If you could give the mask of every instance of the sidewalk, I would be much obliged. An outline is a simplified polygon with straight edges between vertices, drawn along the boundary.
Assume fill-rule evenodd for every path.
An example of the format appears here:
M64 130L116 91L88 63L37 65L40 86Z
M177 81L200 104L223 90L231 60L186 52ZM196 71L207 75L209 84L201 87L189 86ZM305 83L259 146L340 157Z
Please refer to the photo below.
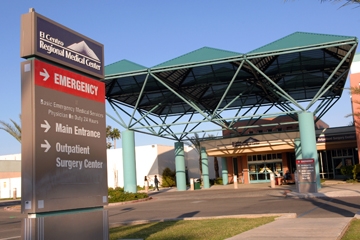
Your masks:
M328 240L339 240L346 231L353 217L327 218L297 218L296 213L289 213L287 214L277 214L281 216L273 222L245 232L227 239L227 240L254 239L275 239L279 238L290 239L305 239ZM349 197L360 197L360 183L355 184L347 183L342 181L328 180L322 184L322 188L318 190L318 193L297 193L295 185L275 185L274 189L280 189L279 193L288 198L326 198ZM270 188L270 183L266 183L264 184L238 184L238 190L249 188ZM234 189L234 184L224 186L222 185L213 185L209 189L193 190L196 191L209 191L217 189ZM248 216L244 215L240 217L256 217L269 216L266 214L259 214ZM360 208L359 212L355 214L354 218L360 219ZM162 189L168 191L176 191L176 187L172 189Z
M335 218L296 218L278 217L275 221L227 239L227 240L250 239L276 238L293 239L305 239L328 240L339 240L346 231L350 223L353 218L349 217ZM350 184L339 181L328 181L322 184L322 188L316 193L300 193L290 190L285 192L286 197L301 198L308 198L327 197L331 198L344 197L360 197L360 184ZM354 218L360 219L360 208L359 213L355 214Z
M351 183L344 183L343 181L329 180L322 184L322 188L317 192L319 193L298 193L295 191L286 194L289 197L307 198L318 197L328 197L332 198L341 197L347 197L360 196L360 184L358 183L353 184Z
M336 240L341 239L347 228L352 218L347 218L342 218L303 218L283 219L279 218L273 222L245 232L228 239L226 240L251 239L274 239L278 238L285 239L305 239L328 240Z

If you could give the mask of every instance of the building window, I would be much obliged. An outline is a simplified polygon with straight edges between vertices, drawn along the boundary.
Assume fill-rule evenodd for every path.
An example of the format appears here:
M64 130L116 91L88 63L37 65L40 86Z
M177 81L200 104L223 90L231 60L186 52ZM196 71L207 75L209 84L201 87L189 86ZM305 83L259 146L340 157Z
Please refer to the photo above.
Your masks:
M258 130L258 133L263 133L263 130Z
M270 132L268 133L272 132L272 129L268 129L267 132Z
M282 160L282 154L280 153L276 153L274 154L255 155L248 155L247 158L249 162L254 161L258 161L275 160Z
M352 149L340 149L336 150L332 150L331 153L332 151L332 156L335 157L342 157L353 156L353 154Z
M282 131L282 128L277 128L277 131L280 132Z

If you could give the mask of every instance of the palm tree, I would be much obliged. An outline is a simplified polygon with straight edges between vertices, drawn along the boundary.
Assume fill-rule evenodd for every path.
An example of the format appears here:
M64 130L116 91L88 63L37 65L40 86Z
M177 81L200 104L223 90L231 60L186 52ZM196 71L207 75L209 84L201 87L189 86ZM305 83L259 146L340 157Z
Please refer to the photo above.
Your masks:
M113 128L111 132L110 131L110 136L109 136L114 142L114 150L116 147L116 140L119 139L120 139L121 135L119 130L117 128Z
M186 144L191 146L198 152L199 156L199 163L200 175L202 175L202 170L201 153L201 142L205 137L205 132L201 139L197 133L194 133L194 136L188 139L190 141L187 143Z
M12 124L2 121L0 121L0 129L1 129L7 132L17 140L21 143L21 128L20 124L16 123L14 120L10 119L10 120ZM20 121L21 123L21 115L19 115Z
M346 89L350 91L350 96L353 95L360 95L360 87L351 87ZM353 111L353 113L348 114L344 117L354 117L352 116L360 117L360 108L357 108L356 111L358 112ZM360 105L360 101L356 100L355 101L353 97L352 100L352 104L355 103L356 105ZM353 124L351 125L354 125L354 122L352 122Z
M121 138L120 131L116 128L112 128L112 127L108 125L106 128L106 137L108 140L112 139L110 140L114 141L114 145L111 144L111 142L107 142L107 148L110 149L113 145L115 149L116 147L116 140Z
M345 2L341 7L347 6L348 5L356 3L354 4L360 4L360 0L345 0ZM325 1L332 2L340 2L344 0L319 0L322 2L327 2ZM289 0L284 0L285 2Z
M219 166L217 157L215 155L214 160L214 165L215 177L216 179L220 177L219 174ZM208 137L211 139L215 139L215 135L211 134L208 134Z
M111 134L112 127L108 125L106 128L106 137L108 141L110 138L110 134ZM109 149L112 147L112 143L111 142L107 141L106 145L108 150Z
M360 0L344 0L346 1L341 7L351 4L355 3L360 4ZM329 1L338 2L343 1L341 0L321 0L321 2Z

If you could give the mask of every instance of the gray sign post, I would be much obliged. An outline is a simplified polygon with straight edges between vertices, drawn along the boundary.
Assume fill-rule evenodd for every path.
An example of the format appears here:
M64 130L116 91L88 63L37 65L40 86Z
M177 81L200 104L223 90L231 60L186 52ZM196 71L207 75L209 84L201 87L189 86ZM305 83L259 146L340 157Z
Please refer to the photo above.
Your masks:
M103 207L108 204L106 143L105 102L105 86L98 78L103 75L102 46L93 41L35 13L31 12L22 16L22 48L23 57L32 59L21 63L22 97L22 205L21 209L27 216L22 223L22 239L108 239L108 213ZM41 44L47 44L47 52L42 49L38 49ZM73 65L74 70L68 69Z
M297 161L296 159L297 177L297 183L298 191L301 193L317 193L317 188L315 167L315 163L314 159L298 159Z

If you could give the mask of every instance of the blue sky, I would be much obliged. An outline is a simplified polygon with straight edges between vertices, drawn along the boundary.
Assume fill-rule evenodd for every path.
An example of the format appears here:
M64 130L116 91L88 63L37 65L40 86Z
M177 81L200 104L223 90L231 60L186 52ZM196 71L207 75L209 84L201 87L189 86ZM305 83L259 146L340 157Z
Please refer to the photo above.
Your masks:
M20 17L32 7L40 14L104 44L105 65L124 59L132 61L147 67L151 67L181 55L205 46L237 52L247 52L297 31L360 37L360 9L353 5L340 8L345 1L337 3L308 0L287 1L279 0L266 1L262 0L217 0L198 1L182 0L174 1L152 0L145 1L135 0L99 1L93 0L59 1L37 0L13 0L2 3L0 48L1 55L0 62L1 81L0 96L1 107L0 120L8 121L12 119L18 122L21 109L20 80L20 63L25 60L20 58ZM345 90L342 99L321 119L332 127L348 125L351 119L344 116L351 113L349 93ZM7 133L0 130L0 155L20 153L22 148L19 143ZM160 144L173 145L171 141L149 136L136 137L136 145ZM108 118L107 123L122 130ZM118 140L117 147L122 146Z

